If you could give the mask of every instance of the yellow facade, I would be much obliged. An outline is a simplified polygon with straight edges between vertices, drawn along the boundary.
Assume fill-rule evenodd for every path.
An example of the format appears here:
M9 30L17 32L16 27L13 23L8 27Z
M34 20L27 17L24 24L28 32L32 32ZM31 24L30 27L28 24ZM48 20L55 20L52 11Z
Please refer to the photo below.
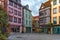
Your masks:
M51 1L51 21L53 24L53 18L56 17L57 23L58 25L59 23L59 15L60 17L59 9L60 5L59 0L57 0L57 4L55 5L53 5L53 1ZM57 8L57 10L56 14L53 14L53 9L56 8Z
M39 18L39 16L34 16L36 17L32 17L32 31L35 32L40 32L39 23L38 24Z

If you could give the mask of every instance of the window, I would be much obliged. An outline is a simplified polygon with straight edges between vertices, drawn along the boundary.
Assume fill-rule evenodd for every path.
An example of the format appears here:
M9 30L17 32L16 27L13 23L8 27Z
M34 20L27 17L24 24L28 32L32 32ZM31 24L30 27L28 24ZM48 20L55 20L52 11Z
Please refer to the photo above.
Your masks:
M28 21L26 19L26 24L28 24Z
M17 26L13 25L12 29L11 27L12 32L20 32L20 26Z
M31 25L31 21L29 21L29 25Z
M1 0L0 2L0 6L2 4Z
M20 32L20 26L17 27L17 32Z
M30 16L29 14L29 18L30 20Z
M56 5L57 4L57 0L54 0L53 3L53 5Z
M38 14L41 16L45 15L41 12Z
M57 20L55 16L53 19L53 23L56 24L57 24Z
M12 22L13 22L13 17L11 16L9 16L9 21Z
M16 3L17 3L18 0L12 0Z
M60 6L59 8L59 13L60 11Z
M9 1L9 5L13 6L13 2Z
M45 17L44 19L44 23L47 23L47 19Z
M17 26L14 26L11 28L12 32L17 32Z
M45 18L40 18L40 23L43 23L43 19Z
M60 23L60 15L59 17L59 25Z
M18 0L18 3L21 3L21 0Z
M27 15L26 13L26 17L27 19Z
M14 14L17 15L17 10L14 10Z
M45 14L46 15L47 15L46 11Z
M9 12L12 13L13 13L13 9L9 7Z
M21 6L19 5L18 4L18 9L21 10Z
M15 29L13 28L11 28L12 32L15 32Z
M59 0L59 4L60 2L60 0Z
M21 23L21 18L18 18L18 23Z
M17 2L17 0L14 1Z
M26 9L24 9L24 13L26 13Z
M14 17L14 22L17 23L17 19L18 18Z
M57 12L57 8L54 8L53 11L54 14L58 13Z
M21 12L18 11L18 16L21 16Z
M17 4L14 3L14 7L17 8Z

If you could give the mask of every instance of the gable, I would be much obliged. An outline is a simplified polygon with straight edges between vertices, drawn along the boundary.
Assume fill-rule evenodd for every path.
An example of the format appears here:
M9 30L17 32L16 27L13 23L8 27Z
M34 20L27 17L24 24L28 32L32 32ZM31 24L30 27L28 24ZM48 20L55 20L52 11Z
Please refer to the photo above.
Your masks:
M40 9L40 10L46 7L44 5L42 2Z
M41 4L40 10L46 8L46 7L50 7L51 6L50 1L48 1L46 2Z

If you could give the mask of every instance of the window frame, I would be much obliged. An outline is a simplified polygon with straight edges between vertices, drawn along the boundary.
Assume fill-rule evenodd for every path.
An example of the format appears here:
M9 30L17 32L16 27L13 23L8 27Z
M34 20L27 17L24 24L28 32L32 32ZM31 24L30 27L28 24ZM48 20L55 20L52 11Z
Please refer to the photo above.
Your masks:
M13 2L9 1L9 5L12 6L13 6Z
M17 23L17 17L14 17L14 23Z
M17 4L15 3L14 2L14 7L17 8Z
M13 13L13 8L9 7L9 13Z
M53 17L53 24L57 24L57 17ZM56 18L56 21L55 20L54 18ZM56 22L56 23L55 23Z
M19 10L21 10L21 6L19 5L17 6Z
M18 23L21 23L21 18L18 18Z
M60 12L60 5L59 7L59 14Z
M59 0L59 4L60 2L60 0Z
M19 10L17 14L19 16L21 16L21 12Z
M53 0L53 5L56 5L57 4L57 0Z
M56 14L57 12L57 8L53 8L53 14ZM55 11L56 11L56 12L55 13Z
M17 10L14 10L14 15L17 15Z
M10 16L9 14L9 22L13 22L13 16Z
M60 23L60 15L59 17L59 25Z

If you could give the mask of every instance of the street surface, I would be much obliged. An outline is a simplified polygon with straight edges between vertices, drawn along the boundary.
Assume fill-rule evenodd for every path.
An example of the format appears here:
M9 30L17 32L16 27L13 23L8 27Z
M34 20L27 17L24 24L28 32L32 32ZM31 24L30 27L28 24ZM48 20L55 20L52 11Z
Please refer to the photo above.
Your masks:
M8 38L8 40L60 40L60 34L55 34L51 35L49 34L45 34L33 33L26 33L24 34L18 33L14 34L11 34Z

